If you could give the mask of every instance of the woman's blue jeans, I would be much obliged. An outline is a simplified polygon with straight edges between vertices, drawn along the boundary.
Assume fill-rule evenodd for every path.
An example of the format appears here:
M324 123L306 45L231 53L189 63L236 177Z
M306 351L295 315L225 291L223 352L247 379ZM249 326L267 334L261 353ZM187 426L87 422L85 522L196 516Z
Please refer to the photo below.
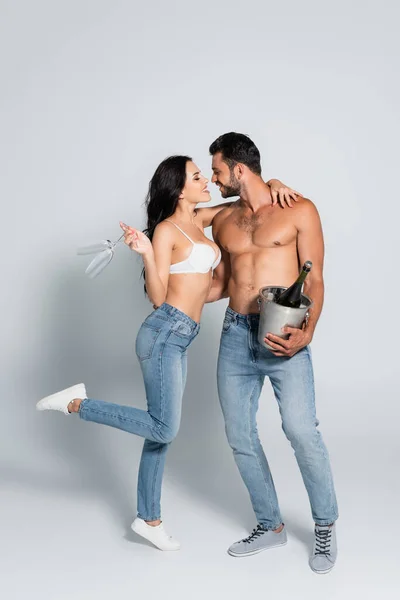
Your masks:
M145 438L138 478L137 504L138 516L147 521L159 520L161 516L160 502L162 480L167 449L179 430L181 415L182 399L186 381L187 365L187 349L199 332L199 324L177 309L165 303L148 316L139 330L136 341L136 353L142 369L147 399L148 411L130 407L86 398L81 402L79 414L82 419L114 427Z

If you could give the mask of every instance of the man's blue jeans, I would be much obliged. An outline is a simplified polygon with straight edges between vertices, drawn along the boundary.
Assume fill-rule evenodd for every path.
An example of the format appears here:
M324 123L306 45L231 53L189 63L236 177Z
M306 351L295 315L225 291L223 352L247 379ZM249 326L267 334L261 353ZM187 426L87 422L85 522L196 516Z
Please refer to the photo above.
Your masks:
M292 446L308 493L313 519L319 525L329 525L339 517L328 453L317 427L319 423L316 417L313 372L310 350L307 346L292 357L275 357L273 353L259 343L257 339L259 315L240 315L228 307L223 326L218 363L218 390L225 423L227 437L243 480L249 492L254 511L258 521L266 529L276 529L282 522L277 496L269 466L258 436L256 418L260 393L266 376L270 379L281 414L283 430Z

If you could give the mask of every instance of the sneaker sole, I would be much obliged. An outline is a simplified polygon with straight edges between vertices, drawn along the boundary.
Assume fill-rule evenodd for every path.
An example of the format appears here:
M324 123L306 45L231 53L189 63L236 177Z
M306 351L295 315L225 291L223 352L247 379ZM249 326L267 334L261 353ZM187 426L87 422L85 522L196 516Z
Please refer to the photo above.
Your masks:
M328 569L323 571L321 570L316 570L310 565L309 565L311 570L315 573L318 574L329 574L327 573L331 572L335 565L332 565L332 567Z
M235 553L235 552L228 549L228 553L230 556L237 557L245 557L254 555L264 551L267 550L280 547L287 545L288 541L282 542L284 543L273 545L275 546L270 546L256 550L250 552L244 553Z

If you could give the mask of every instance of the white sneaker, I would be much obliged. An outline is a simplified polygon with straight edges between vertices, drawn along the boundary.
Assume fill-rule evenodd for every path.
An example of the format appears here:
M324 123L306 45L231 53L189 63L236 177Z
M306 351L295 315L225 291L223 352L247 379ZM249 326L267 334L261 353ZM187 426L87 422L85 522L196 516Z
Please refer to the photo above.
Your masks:
M164 529L163 523L157 526L150 526L143 520L139 518L136 518L131 525L132 530L139 535L149 541L159 549L165 551L174 551L180 549L180 544L178 541L167 535Z
M47 410L55 410L60 411L69 416L68 406L71 401L75 399L86 399L87 397L85 385L81 383L44 398L36 404L36 409L40 411Z

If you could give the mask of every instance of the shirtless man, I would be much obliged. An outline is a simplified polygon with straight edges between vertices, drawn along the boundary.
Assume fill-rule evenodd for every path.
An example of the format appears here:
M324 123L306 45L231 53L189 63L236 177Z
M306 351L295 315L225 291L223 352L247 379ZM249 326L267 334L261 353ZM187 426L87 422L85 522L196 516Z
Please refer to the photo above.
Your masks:
M249 492L258 525L249 537L233 544L228 551L234 557L248 556L266 549L286 544L287 538L270 469L258 436L256 418L259 398L266 375L270 379L280 411L283 429L293 448L308 494L315 526L315 541L309 565L315 573L326 573L334 567L337 553L335 523L338 516L337 505L328 454L319 432L315 409L313 371L309 346L322 308L324 295L323 270L324 243L319 215L313 202L299 197L293 207L285 210L273 204L269 188L261 177L260 154L253 142L246 135L230 133L221 136L210 147L213 174L212 181L218 186L224 198L240 196L239 200L219 213L213 222L213 235L223 254L223 259L215 273L209 300L229 296L229 303L223 324L218 363L218 390L225 423L227 437L242 478ZM257 342L259 317L257 300L259 289L265 286L289 286L296 280L301 266L307 260L312 260L313 267L305 282L304 291L314 302L307 324L302 329L284 328L290 335L288 341L268 333L266 340L274 351L269 350Z

